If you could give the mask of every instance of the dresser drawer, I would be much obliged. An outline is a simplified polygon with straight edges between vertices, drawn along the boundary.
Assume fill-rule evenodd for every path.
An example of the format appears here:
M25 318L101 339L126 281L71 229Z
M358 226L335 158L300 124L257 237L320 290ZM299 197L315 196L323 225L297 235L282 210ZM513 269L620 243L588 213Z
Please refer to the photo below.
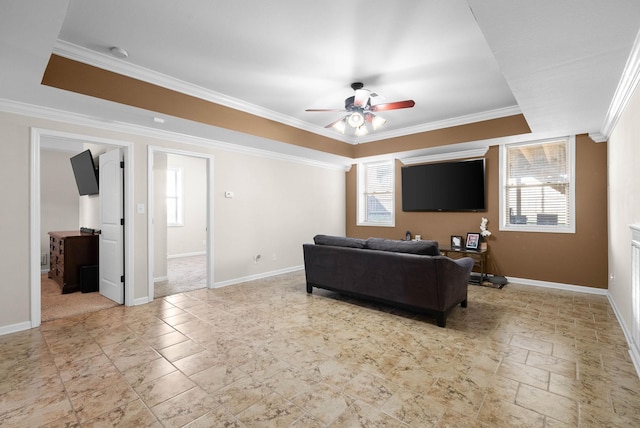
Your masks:
M84 266L98 265L99 256L98 258L99 247L98 236L94 234L86 234L79 231L63 231L61 232L49 232L50 238L50 270L49 277L55 280L61 287L63 294L80 291L80 269Z
M48 277L52 279L62 288L64 285L64 269L59 265L52 265L49 272Z

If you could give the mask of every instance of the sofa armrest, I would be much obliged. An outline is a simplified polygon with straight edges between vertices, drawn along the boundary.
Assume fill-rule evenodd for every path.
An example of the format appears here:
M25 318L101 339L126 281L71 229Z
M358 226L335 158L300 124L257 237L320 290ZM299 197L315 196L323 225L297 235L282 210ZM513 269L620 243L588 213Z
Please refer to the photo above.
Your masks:
M469 257L465 257L458 259L454 259L444 256L436 256L437 262L437 267L440 296L444 308L448 309L462 302L466 305L468 285L470 277L475 261Z

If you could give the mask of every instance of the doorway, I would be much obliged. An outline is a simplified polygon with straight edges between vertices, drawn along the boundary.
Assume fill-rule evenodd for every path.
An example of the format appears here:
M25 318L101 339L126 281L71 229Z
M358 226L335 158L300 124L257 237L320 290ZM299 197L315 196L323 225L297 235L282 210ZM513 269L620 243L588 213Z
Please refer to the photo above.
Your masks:
M96 150L100 148L122 148L125 165L129 164L132 157L133 149L130 143L107 139L44 129L31 128L31 160L30 165L31 173L30 196L30 285L31 327L38 327L42 320L42 269L50 260L42 260L43 253L48 256L47 244L43 244L44 239L42 233L47 233L51 225L43 222L41 213L42 207L41 170L42 154L41 150L53 147L57 149L69 152L78 151L88 146ZM124 174L124 188L125 192L124 211L125 217L133 219L132 205L133 172L131 167L126 167ZM133 265L133 243L125 239L124 255L125 284L132 284L133 279L131 272ZM133 305L133 287L125 287L124 305ZM124 226L124 237L133 236L132 221ZM79 218L73 229L78 229L83 220Z
M201 288L213 288L213 211L212 207L213 171L213 156L194 152L150 146L148 152L148 194L149 226L148 234L149 262L149 300Z

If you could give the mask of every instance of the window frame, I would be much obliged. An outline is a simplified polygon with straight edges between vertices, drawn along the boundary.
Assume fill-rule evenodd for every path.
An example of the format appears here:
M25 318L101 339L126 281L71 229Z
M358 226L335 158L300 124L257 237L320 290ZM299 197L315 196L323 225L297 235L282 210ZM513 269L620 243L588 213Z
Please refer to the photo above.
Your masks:
M374 161L357 163L357 181L356 186L357 192L356 221L357 226L392 227L395 227L396 207L396 187L395 185L396 171L395 159L384 159ZM390 191L391 199L391 219L388 221L373 221L368 219L366 207L366 196L368 193L365 188L366 184L366 177L368 168L379 165L390 165L391 173Z
M529 232L550 233L575 233L576 227L575 196L576 186L575 155L575 135L560 137L506 144L500 145L499 174L499 231L506 231ZM569 178L568 225L563 225L511 224L507 221L506 208L507 203L506 199L507 163L508 159L507 150L510 148L520 146L530 146L559 141L566 141L567 147L567 164Z
M165 194L167 221L167 227L184 227L184 179L183 168L179 167L169 167L166 169L167 175L167 184ZM169 217L170 211L168 203L170 199L174 199L176 208L176 222L170 222ZM168 183L170 179L169 172L173 172L175 175L175 183L176 195L169 195L169 187Z

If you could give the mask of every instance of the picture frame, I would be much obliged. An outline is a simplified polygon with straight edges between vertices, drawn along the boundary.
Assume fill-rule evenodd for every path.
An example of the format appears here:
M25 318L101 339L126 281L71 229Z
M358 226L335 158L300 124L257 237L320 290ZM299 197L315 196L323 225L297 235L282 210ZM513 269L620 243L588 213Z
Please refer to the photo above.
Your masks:
M463 238L462 236L454 235L452 235L451 238L450 245L452 249L460 249L462 248Z
M465 248L468 249L474 250L478 250L480 241L480 234L478 233L467 233L466 237L466 241Z

